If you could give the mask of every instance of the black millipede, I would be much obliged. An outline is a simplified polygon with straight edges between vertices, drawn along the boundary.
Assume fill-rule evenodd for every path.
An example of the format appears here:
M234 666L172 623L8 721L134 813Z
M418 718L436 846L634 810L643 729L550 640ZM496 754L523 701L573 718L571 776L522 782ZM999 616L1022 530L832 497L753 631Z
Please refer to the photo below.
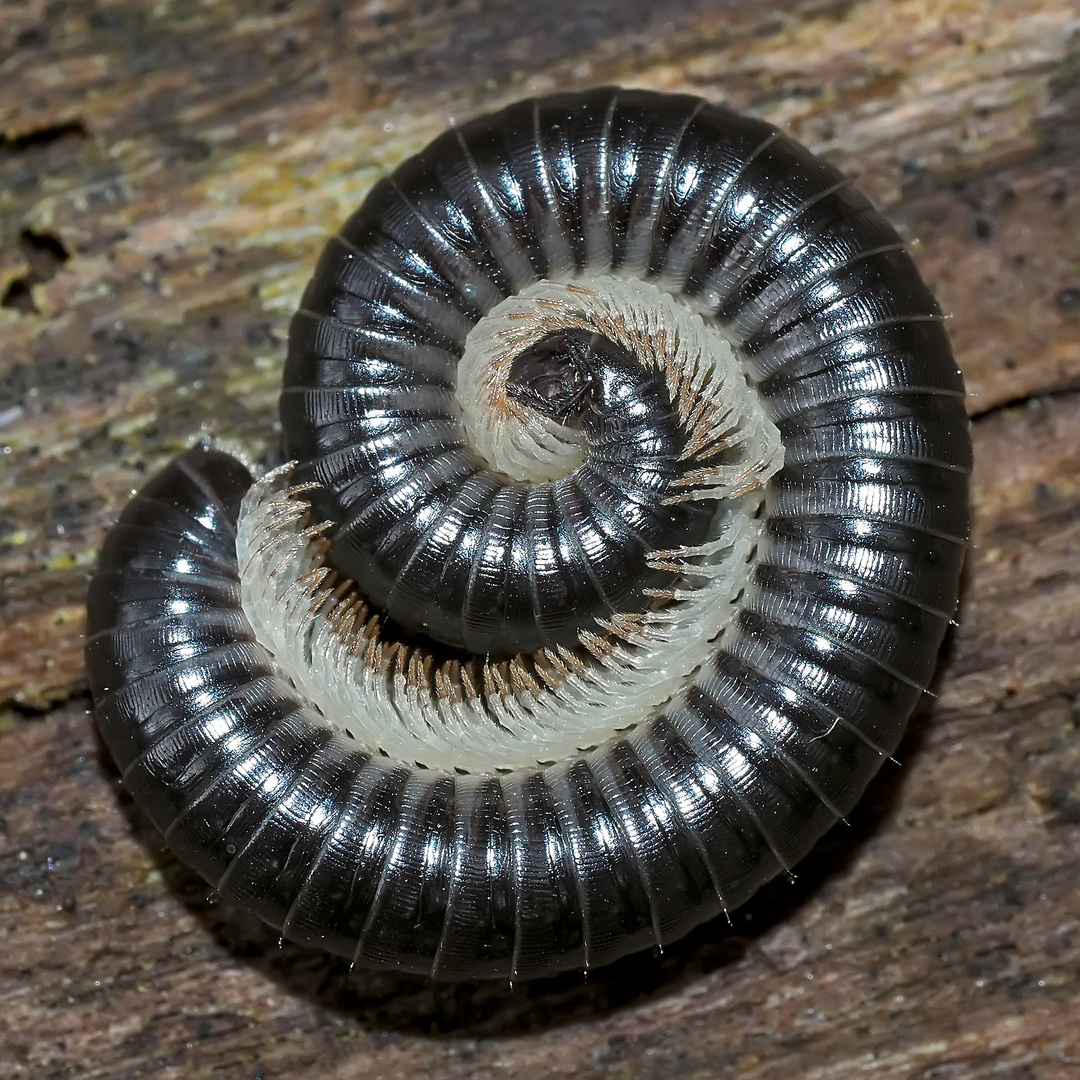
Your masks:
M606 88L526 100L450 129L379 182L326 247L291 324L281 406L286 465L260 477L209 444L187 451L139 491L106 539L89 591L87 658L98 724L128 789L179 858L286 937L366 964L447 978L528 978L603 965L636 950L667 945L790 869L854 803L896 745L929 680L955 604L967 536L971 452L962 385L937 306L894 229L840 172L770 125L689 96Z

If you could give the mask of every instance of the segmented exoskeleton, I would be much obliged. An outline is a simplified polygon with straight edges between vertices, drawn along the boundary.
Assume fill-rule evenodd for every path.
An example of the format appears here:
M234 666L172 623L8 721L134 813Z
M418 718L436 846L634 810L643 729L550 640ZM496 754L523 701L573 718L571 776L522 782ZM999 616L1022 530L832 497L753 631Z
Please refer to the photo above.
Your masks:
M447 978L540 976L671 942L795 864L857 799L898 740L929 679L954 606L968 529L970 446L961 384L936 305L894 230L839 172L769 125L687 96L607 89L524 101L450 130L381 181L327 247L292 324L281 409L289 467L253 484L247 469L213 448L192 449L142 489L108 537L90 591L87 655L98 722L129 789L182 860L289 937L357 960Z

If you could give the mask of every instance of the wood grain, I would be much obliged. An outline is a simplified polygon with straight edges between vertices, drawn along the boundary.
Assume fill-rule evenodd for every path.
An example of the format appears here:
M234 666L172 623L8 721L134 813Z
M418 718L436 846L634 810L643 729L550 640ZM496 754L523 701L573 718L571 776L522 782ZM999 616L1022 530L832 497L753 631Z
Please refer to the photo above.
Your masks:
M0 7L0 1009L0 1077L442 1078L484 1076L855 1078L1062 1080L1080 1075L1080 228L1080 15L1060 0L589 3L462 0L382 3L6 0ZM125 796L92 728L81 660L82 594L98 543L134 485L203 432L229 436L253 459L274 455L273 418L285 327L323 239L375 178L447 124L529 93L606 83L695 91L776 122L854 175L901 228L942 301L969 388L975 445L974 536L960 618L929 698L896 757L848 824L833 831L792 882L776 882L728 924L710 923L660 956L638 956L601 972L526 985L442 985L361 971L289 944L220 901L165 852L153 828Z

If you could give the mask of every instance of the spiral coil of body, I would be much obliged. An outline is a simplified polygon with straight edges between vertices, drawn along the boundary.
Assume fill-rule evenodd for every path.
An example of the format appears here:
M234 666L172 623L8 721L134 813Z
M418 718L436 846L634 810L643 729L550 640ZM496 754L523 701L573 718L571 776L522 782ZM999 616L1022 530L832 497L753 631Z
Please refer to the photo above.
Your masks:
M378 185L327 248L292 325L281 412L288 456L298 460L258 512L277 534L300 538L274 566L297 561L299 585L273 593L308 614L300 652L331 639L396 723L414 698L434 744L472 708L508 740L545 723L537 702L564 702L595 674L648 667L637 652L663 619L704 595L685 585L700 560L726 606L722 624L703 632L705 659L687 647L686 678L672 691L660 663L647 705L580 752L477 764L478 755L417 763L367 737L347 738L299 693L267 616L245 609L243 567L262 558L258 540L237 557L248 471L217 450L191 450L140 492L109 537L90 591L87 656L99 725L129 789L180 858L289 937L359 961L447 978L539 976L566 968L599 966L635 950L673 941L795 863L853 805L896 742L930 677L955 601L967 534L970 449L961 383L935 303L892 228L836 170L770 126L690 97L608 89L526 101L448 132ZM478 325L547 282L605 298L609 277L659 291L733 347L740 375L727 383L704 361L694 381L634 361L612 334L578 330L578 309L532 339L523 383L508 356L499 386L549 412L534 428L544 447L579 464L552 481L515 478L477 451L456 393ZM710 394L753 396L732 421L709 414ZM724 513L750 490L749 524L732 526ZM723 546L744 569L725 577L708 560ZM766 436L745 433L776 425L784 466ZM695 444L691 420L721 434Z

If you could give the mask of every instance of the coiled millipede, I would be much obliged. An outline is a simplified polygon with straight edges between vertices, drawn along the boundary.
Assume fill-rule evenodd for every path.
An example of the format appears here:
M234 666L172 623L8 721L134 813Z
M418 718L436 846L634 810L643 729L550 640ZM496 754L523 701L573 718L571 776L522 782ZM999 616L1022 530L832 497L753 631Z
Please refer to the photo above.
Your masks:
M961 383L936 304L892 228L842 174L769 125L688 96L608 89L524 101L448 131L377 184L325 250L291 327L281 406L288 465L255 481L238 461L210 447L192 449L144 486L108 537L90 587L87 656L98 722L128 788L185 863L289 937L373 965L445 978L530 977L606 964L632 951L671 942L794 865L855 802L899 738L930 677L955 604L968 527L970 445Z

